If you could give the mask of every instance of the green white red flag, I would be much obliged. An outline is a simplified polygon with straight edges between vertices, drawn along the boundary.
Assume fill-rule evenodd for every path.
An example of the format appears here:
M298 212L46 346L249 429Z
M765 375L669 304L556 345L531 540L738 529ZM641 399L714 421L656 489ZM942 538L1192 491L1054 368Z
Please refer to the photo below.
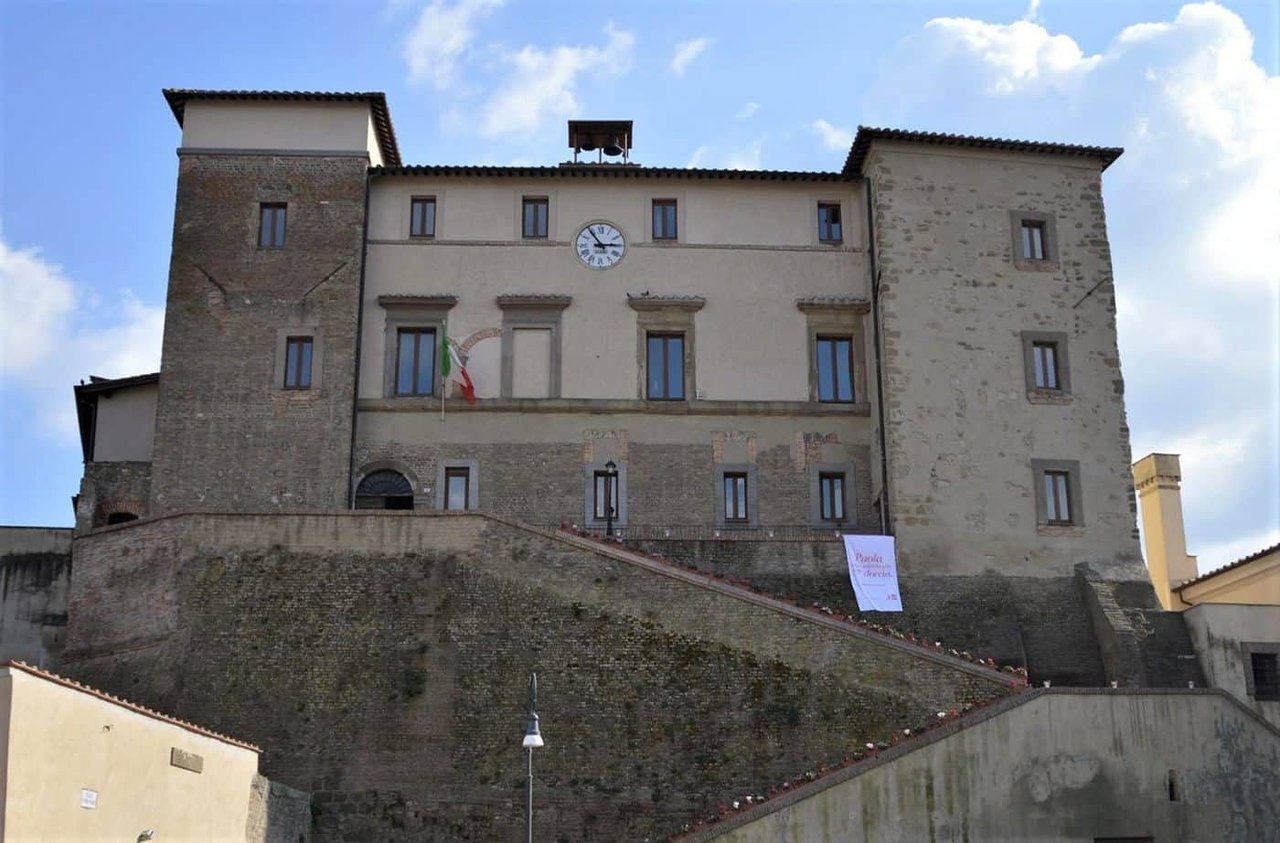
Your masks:
M476 400L474 385L465 367L462 363L453 344L442 331L441 356L441 378L446 395L448 386L451 381L458 384L468 404L475 404Z

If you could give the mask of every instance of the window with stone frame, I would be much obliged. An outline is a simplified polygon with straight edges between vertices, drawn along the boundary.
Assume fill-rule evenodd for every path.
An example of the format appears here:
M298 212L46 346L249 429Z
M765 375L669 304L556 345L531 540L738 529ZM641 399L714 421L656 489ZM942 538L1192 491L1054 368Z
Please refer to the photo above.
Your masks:
M611 517L616 521L618 516L619 492L619 476L616 471L612 474L605 470L595 470L593 474L593 505L592 510L593 520L604 521Z
M723 515L725 523L740 522L746 522L750 520L750 514L748 494L749 475L744 472L725 472L722 477L724 510Z
M819 477L819 510L821 520L825 522L842 523L846 518L846 499L845 495L846 481L845 474L841 472L820 472Z
M291 336L286 339L284 389L310 389L312 377L312 367L314 344L313 336Z
M522 238L527 239L547 239L549 230L549 198L527 196L522 199Z
M843 242L841 207L840 203L830 202L820 202L817 207L818 219L818 235L820 243L831 244L838 244Z
M666 333L650 332L647 338L646 364L647 380L646 397L651 400L662 400L675 401L684 400L686 396L684 378L684 352L685 338L683 333Z
M1011 242L1013 262L1017 268L1032 271L1044 271L1056 269L1058 260L1058 246L1055 216L1051 214L1032 210L1015 210L1010 212Z
M664 240L673 241L678 239L677 214L677 201L673 199L654 199L652 203L652 218L653 224L652 239L656 241Z
M1249 668L1251 672L1252 697L1257 700L1280 700L1280 653L1272 652L1250 652L1249 657Z
M819 335L816 341L815 357L817 372L817 383L818 401L826 403L853 403L854 396L853 338L849 336L831 336Z
M1064 332L1024 331L1021 335L1024 375L1028 400L1034 403L1062 403L1070 401L1071 383L1068 348L1068 335Z
M416 238L434 238L436 231L436 199L433 195L411 198L410 215L410 236Z
M429 396L434 394L435 376L436 332L434 328L400 328L397 337L397 349L395 385L396 395L403 396Z
M1037 526L1043 529L1078 528L1084 524L1081 480L1079 462L1072 460L1054 460L1032 459L1032 467Z
M447 511L465 511L470 509L470 493L471 473L469 467L461 466L445 467L444 476L444 504L443 509Z

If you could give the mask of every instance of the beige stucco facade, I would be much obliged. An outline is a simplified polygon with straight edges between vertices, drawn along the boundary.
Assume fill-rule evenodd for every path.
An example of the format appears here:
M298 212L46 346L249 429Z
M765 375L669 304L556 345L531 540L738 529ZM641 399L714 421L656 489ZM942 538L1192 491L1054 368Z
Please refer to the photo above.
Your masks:
M246 150L304 152L360 152L369 154L371 166L380 166L383 161L369 107L362 103L294 103L239 101L193 101L186 103L183 123L182 148L204 150Z
M1280 657L1280 605L1205 602L1191 607L1183 613L1203 673L1207 682L1214 687L1223 689L1257 712L1275 726L1280 729L1280 698L1259 692L1255 685L1253 653L1274 660Z
M152 453L158 385L153 382L99 395L96 400L93 461L106 462L150 461Z
M0 668L0 754L6 762L0 799L3 804L3 839L12 843L31 841L134 841L149 828L157 841L245 841L258 754L256 749L141 710L22 666L11 664Z

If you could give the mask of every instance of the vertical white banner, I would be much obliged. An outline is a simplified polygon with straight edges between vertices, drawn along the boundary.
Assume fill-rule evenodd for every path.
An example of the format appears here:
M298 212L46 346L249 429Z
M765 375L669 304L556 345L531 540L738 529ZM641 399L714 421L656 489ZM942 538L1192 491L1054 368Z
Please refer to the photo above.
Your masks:
M899 612L903 610L898 585L896 566L895 539L891 536L865 535L843 535L851 583L854 590L859 609L865 611Z

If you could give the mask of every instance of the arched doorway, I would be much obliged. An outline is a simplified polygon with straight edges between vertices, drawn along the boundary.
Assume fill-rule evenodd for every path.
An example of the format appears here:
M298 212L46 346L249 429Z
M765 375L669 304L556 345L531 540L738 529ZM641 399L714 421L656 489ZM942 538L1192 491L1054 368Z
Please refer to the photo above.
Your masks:
M357 487L355 499L355 509L410 510L414 508L413 488L409 481L400 473L393 470L385 469L372 472L362 479Z

